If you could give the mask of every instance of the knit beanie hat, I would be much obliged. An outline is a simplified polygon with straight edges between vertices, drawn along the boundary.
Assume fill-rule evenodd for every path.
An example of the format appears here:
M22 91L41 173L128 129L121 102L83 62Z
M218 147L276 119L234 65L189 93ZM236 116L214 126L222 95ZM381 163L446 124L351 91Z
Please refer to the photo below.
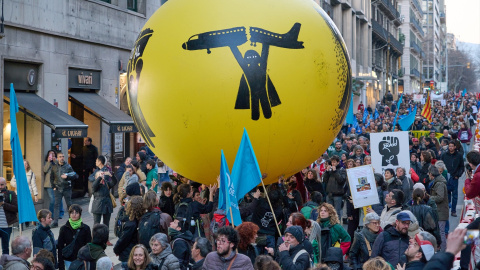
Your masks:
M285 234L288 233L292 234L292 236L296 238L299 243L302 243L304 239L304 236L303 231L301 226L298 226L294 225L296 226L291 226L286 229Z
M372 212L365 215L365 219L364 223L365 225L370 223L371 221L375 220L379 221L380 219L380 217L374 212Z

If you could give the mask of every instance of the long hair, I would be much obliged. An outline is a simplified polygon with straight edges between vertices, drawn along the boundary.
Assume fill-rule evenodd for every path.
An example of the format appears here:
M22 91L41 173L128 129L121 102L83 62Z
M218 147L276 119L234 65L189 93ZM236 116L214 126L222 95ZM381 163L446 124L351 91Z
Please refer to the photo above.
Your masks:
M175 204L181 203L180 202L180 200L186 198L191 191L192 186L191 188L190 184L182 184L177 187L177 193L175 194L173 199Z
M322 207L325 207L328 213L329 213L330 225L340 224L339 223L339 218L335 209L334 206L328 203L322 203L318 208L318 212L320 213ZM321 219L319 214L317 221L320 225L321 223Z
M298 212L295 212L290 215L290 216L292 219L292 225L297 225L302 227L303 231L305 231L305 229L310 227L311 226L311 222L305 218L305 217L302 213Z
M129 255L127 265L129 269L137 269L133 260L135 249L140 248L143 250L144 256L144 261L140 267L140 269L146 269L147 265L151 263L151 260L148 252L144 245L140 244L136 244L132 249Z
M420 205L422 202L425 195L425 191L424 190L420 188L416 188L413 192L412 198L413 197L414 204Z
M236 228L238 232L239 236L239 241L238 248L242 250L246 250L248 246L254 239L255 233L256 235L259 229L259 228L255 223L249 222L244 222L241 224Z
M316 181L317 179L317 173L314 169L309 169L307 172L306 176L305 174L305 181ZM308 173L311 172L313 174L313 178L312 179L308 179Z
M391 268L389 264L381 257L375 257L370 259L363 264L363 270L390 270Z
M132 197L131 197L127 204L126 210L126 214L130 217L129 218L130 221L137 220L137 221L141 219L145 212L145 208L143 206L143 200L141 196L134 196Z

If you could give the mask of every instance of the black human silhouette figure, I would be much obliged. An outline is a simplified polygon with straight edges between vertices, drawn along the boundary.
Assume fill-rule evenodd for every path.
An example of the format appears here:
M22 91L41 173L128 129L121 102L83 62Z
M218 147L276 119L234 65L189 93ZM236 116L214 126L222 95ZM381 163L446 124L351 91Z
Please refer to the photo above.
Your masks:
M147 28L140 33L136 40L134 48L132 50L127 69L128 73L128 94L129 106L132 117L137 128L146 142L149 146L154 147L151 137L155 137L155 135L147 123L146 120L138 103L137 96L138 98L138 84L143 66L143 53L145 49L149 39L152 35L154 31L149 28Z
M211 53L210 48L229 47L238 63L243 71L234 109L251 109L251 116L252 120L258 120L260 117L260 105L264 116L268 120L272 115L272 107L280 105L281 101L274 85L267 72L267 65L270 46L274 46L292 49L299 49L304 48L303 43L297 40L301 25L300 23L295 23L291 29L285 34L278 34L260 28L250 27L250 40L252 45L256 47L256 43L262 43L262 50L260 55L254 50L248 50L243 57L238 48L247 41L244 27L239 27L202 33L191 37L188 41L182 44L182 48L186 50L195 50L206 49L207 53Z

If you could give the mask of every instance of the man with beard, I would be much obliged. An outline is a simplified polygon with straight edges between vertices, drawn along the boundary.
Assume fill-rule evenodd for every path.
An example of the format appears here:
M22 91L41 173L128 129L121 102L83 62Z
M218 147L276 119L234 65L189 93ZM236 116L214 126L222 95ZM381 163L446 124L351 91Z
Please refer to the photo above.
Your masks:
M301 269L305 270L309 269L310 265L310 257L308 252L304 248L302 243L305 239L302 227L294 225L296 226L291 226L286 229L284 238L285 242L279 245L279 263L284 270L301 270Z
M229 226L219 228L217 235L218 235L216 240L217 250L209 253L205 259L202 270L213 269L237 269L254 270L253 266L249 257L245 255L237 253L236 251L239 240L238 234L236 230Z
M335 149L329 153L329 156L330 158L334 156L335 155L341 158L342 154L346 154L348 156L347 152L346 151L342 149L342 143L339 141L338 140L335 144Z
M374 243L372 250L371 258L379 256L383 258L392 265L396 265L400 262L401 258L401 254L403 254L408 247L409 243L408 229L411 221L410 217L406 212L401 212L397 215L396 220L394 225L390 224L386 226L384 230L377 238Z
M402 265L397 265L397 269L414 270L423 270L426 264L433 256L435 252L436 246L436 241L434 236L427 232L421 232L416 234L414 238L410 239L409 245L405 253L407 259L407 263Z

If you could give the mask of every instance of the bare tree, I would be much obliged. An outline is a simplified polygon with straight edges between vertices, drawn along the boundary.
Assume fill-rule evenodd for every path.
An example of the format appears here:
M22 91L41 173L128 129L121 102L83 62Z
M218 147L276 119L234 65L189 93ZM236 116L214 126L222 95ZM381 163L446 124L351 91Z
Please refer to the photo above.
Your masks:
M468 90L476 89L477 85L477 76L475 64L471 57L462 51L458 50L449 51L448 58L449 67L448 80L448 89L451 89L455 91L458 91L466 88Z

